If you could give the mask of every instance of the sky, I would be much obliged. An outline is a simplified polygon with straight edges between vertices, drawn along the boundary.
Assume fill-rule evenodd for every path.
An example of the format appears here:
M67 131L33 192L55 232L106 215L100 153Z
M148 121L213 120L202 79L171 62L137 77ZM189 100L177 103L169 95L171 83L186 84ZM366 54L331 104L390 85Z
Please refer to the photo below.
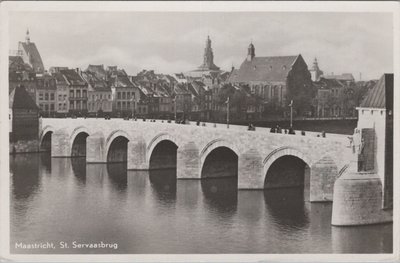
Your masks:
M24 41L27 28L29 28L31 41L36 44L46 68L53 66L63 66L86 69L89 64L115 65L126 70L128 74L134 75L143 69L154 70L158 73L169 74L193 70L202 63L206 37L210 34L214 56L214 63L224 70L230 70L232 66L238 68L247 55L247 48L251 41L254 45L256 56L280 56L301 54L310 68L315 57L318 59L319 67L326 74L352 73L357 81L362 73L362 80L377 79L385 72L393 72L393 43L392 14L378 13L274 12L152 12L10 12L9 17L9 50L17 50L18 41Z

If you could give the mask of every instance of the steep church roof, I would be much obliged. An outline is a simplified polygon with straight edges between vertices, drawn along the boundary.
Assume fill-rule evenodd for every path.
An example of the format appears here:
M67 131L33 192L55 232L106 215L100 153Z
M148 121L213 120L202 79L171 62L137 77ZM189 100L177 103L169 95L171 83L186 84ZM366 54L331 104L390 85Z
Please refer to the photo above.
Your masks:
M322 77L326 79L334 79L346 81L355 81L354 76L350 73L344 73L340 75L323 75Z
M14 89L13 89L9 95L9 108L14 109L29 109L38 110L38 108L35 102L32 98L28 93L24 87L19 86Z
M288 74L292 66L295 62L301 55L296 56L285 56L263 57L253 57L251 60L247 59L243 62L238 70L234 70L229 78L229 82L249 82L253 81L268 82L285 82Z
M383 74L383 75L372 89L368 91L368 92L361 104L360 107L367 108L377 108L388 109L393 110L393 74Z
M33 69L35 72L39 73L43 73L44 71L44 66L39 52L35 44L36 43L30 42L29 31L30 30L27 30L26 35L26 41L24 42L19 42L18 49L23 52L22 53L22 57L25 63L29 64Z

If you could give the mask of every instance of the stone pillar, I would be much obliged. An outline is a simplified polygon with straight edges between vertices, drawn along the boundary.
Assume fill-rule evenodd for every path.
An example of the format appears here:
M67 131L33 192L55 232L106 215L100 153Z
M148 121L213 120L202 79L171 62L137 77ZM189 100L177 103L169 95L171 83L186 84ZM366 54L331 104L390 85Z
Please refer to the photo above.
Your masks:
M200 161L199 150L194 142L190 142L186 144L181 148L178 148L177 153L177 179L201 179L201 166Z
M333 201L333 189L335 181L338 176L338 170L336 165L330 157L325 157L312 165L311 169L310 180L310 194L309 201L314 202L329 201Z
M146 160L146 151L147 153L146 144L144 140L145 139L136 139L138 140L133 140L128 142L127 165L127 169L130 170L148 170L149 168L149 164Z
M377 163L374 131L373 129L362 129L355 132L353 136L353 154L351 162L348 168L340 178L335 182L334 189L334 195L332 211L332 225L342 226L355 225L362 225L392 222L392 210L383 210L383 194L382 177L380 177L376 164Z
M382 184L378 175L373 172L348 172L338 179L335 184L335 188L332 212L332 225L342 226L353 225L361 225L391 222L392 220L392 211L386 211L382 209Z
M86 142L86 162L89 163L106 163L105 142L104 135L100 132L94 134L87 137Z
M250 149L238 157L238 189L263 189L264 185L265 173L264 175L263 167L262 158L258 151L254 150L255 149Z
M70 157L71 155L71 146L70 137L67 131L66 132L66 128L63 128L56 131L52 134L51 151L51 156L54 157Z

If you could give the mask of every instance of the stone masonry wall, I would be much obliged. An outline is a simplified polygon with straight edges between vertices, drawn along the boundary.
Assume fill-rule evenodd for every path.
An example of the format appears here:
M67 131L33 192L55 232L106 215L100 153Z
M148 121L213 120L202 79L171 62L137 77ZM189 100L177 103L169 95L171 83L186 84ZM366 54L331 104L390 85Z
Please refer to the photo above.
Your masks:
M283 154L291 154L301 159L311 166L325 156L329 156L338 170L348 164L351 151L348 147L349 141L347 136L328 134L326 138L318 137L314 134L307 132L305 137L298 134L290 135L271 133L258 128L254 131L247 131L247 127L232 125L227 130L226 126L217 125L217 127L211 126L182 125L173 123L133 121L127 121L119 119L104 120L98 119L42 119L42 126L53 130L52 141L52 156L70 156L71 152L69 139L74 130L78 127L85 127L89 135L87 139L87 162L106 162L107 151L106 146L110 144L116 133L120 134L128 140L128 169L149 169L149 150L164 140L169 140L177 144L177 178L200 178L204 163L207 156L220 147L226 147L234 151L238 158L238 188L245 189L264 189L264 182L267 171L265 166L275 159L277 154L282 154L281 149L286 149Z

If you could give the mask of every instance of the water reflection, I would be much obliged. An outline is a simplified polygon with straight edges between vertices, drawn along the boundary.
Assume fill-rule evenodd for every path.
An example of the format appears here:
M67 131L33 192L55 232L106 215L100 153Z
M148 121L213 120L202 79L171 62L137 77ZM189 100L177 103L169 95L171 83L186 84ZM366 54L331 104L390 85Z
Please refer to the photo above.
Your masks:
M201 187L205 200L205 202L209 207L222 215L228 216L232 216L236 212L237 208L237 178L209 178L207 179L201 180Z
M52 158L48 155L32 154L10 156L11 186L10 230L11 234L10 241L31 243L40 240L58 241L113 242L120 244L118 250L63 249L26 251L12 248L13 253L162 253L374 253L391 252L393 243L392 238L392 225L356 227L332 227L330 223L332 205L328 203L304 203L302 189L293 188L258 191L237 190L237 179L229 178L198 180L177 180L175 170L142 171L126 171L126 164L86 164L82 158Z
M17 154L15 155L10 155L10 171L12 174L11 180L12 186L12 192L15 199L27 199L31 197L40 186L39 181L39 174L41 174L39 170L42 166L40 160L41 155L21 154Z
M122 163L111 163L106 165L107 169L108 178L111 184L118 192L122 192L126 191L127 187L127 171L126 164Z
M303 197L304 193L302 188L285 188L281 189L270 189L264 191L264 197L267 209L269 213L278 225L287 230L294 230L304 228L309 224L309 220L308 215Z
M332 226L332 249L333 253L392 253L393 243L393 224L385 224L383 225L357 226L339 227Z
M153 189L158 201L159 201L165 204L170 204L175 203L176 199L176 192L177 188L176 187L177 183L176 174L176 169L162 169L158 170L149 170L149 178L151 185L152 189Z
M43 167L47 173L51 173L52 165L51 167L51 162L50 153L48 152L44 152L38 155L40 155L40 167Z
M86 162L85 157L74 157L76 158L71 158L71 164L73 173L75 177L80 184L85 185L86 183Z

